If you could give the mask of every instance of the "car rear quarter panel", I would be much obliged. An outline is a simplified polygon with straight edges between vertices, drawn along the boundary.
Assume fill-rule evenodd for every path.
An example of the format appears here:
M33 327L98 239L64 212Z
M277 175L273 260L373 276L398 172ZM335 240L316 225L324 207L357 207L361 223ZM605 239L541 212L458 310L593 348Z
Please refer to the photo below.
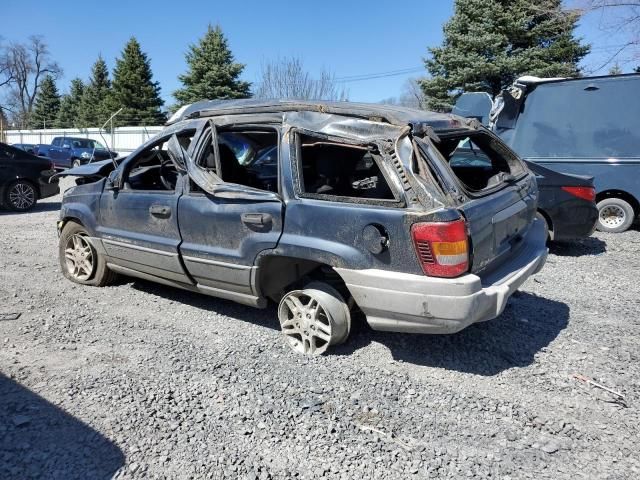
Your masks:
M593 176L596 193L612 190L617 190L626 192L640 202L640 183L638 179L640 175L640 157L636 158L618 159L590 159L568 158L527 158L531 161L560 172L573 174Z

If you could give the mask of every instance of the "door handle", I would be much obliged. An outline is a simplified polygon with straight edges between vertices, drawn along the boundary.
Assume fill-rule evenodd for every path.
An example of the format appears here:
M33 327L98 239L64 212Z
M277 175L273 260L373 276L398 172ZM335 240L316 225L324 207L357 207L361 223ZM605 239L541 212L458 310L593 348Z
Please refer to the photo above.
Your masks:
M241 219L244 224L251 225L264 226L270 224L272 220L271 214L259 213L244 213L241 215Z
M149 212L154 216L162 218L166 218L170 217L171 213L171 208L167 206L161 205L153 205L149 208Z

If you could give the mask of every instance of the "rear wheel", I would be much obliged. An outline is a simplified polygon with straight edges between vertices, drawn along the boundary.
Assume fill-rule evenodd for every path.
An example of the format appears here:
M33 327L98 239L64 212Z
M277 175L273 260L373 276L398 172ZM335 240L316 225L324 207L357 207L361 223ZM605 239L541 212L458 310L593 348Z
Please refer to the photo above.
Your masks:
M109 269L103 256L97 252L88 239L89 235L83 226L70 220L64 227L61 233L59 243L59 260L62 272L65 277L73 282L85 285L104 286L112 282L115 278L116 274Z
M596 226L599 231L613 233L618 233L626 231L632 225L634 218L634 211L632 206L624 200L619 198L610 197L602 200L597 204L599 214L598 221Z
M310 355L321 355L331 346L344 342L349 334L351 321L349 309L341 294L331 286L322 282L311 282L302 289L290 291L281 299L278 310L278 315L282 330L288 345L298 353Z
M9 185L7 189L6 189L4 202L10 209L17 211L25 211L29 210L35 206L37 199L37 192L34 186L30 182L22 180L18 180Z

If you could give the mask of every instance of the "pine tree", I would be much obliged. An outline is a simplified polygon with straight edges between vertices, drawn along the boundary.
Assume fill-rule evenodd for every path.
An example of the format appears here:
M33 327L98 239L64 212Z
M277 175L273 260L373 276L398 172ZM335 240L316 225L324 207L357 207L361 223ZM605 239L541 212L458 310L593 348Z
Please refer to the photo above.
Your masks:
M156 125L164 123L165 118L160 109L163 104L160 94L159 83L152 80L152 73L149 60L146 54L141 51L140 44L133 36L123 50L121 58L117 59L113 75L112 90L108 100L113 109L123 108L121 114L114 120L114 124L123 125Z
M622 69L618 63L616 62L610 69L608 73L610 75L619 75L623 73Z
M69 94L63 96L61 100L60 107L57 117L55 126L58 128L80 128L84 127L81 117L81 104L85 86L80 78L73 78L71 82L70 90Z
M46 75L39 87L39 91L35 100L34 108L29 117L28 122L29 128L36 129L46 128L54 126L60 107L60 96L54 78L50 75Z
M444 25L444 40L442 46L428 49L432 57L424 61L431 77L421 82L423 90L427 96L429 108L448 111L461 91L484 91L494 96L522 75L534 75L544 77L572 77L580 74L578 63L591 49L573 35L580 14L563 8L561 0L455 0L453 17Z
M84 127L101 127L113 113L110 103L111 99L111 83L109 79L109 74L107 66L101 55L100 55L92 67L91 76L82 96L81 109L81 122Z
M239 80L245 64L236 63L227 41L219 25L214 28L210 24L206 33L196 45L190 45L185 57L189 67L188 72L178 76L185 88L176 90L173 94L178 103L176 107L206 99L228 99L247 98L251 96L250 89L251 83Z

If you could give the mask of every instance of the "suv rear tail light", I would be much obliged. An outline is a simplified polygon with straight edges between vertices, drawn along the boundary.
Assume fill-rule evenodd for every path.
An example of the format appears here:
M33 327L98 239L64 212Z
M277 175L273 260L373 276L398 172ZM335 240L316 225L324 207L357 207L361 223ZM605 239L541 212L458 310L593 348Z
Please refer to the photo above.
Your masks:
M593 187L574 187L564 186L560 188L574 196L594 203L596 197L595 188Z
M469 265L469 244L464 220L460 219L452 222L429 222L412 224L411 232L416 252L424 273L429 276L452 278L467 272Z

